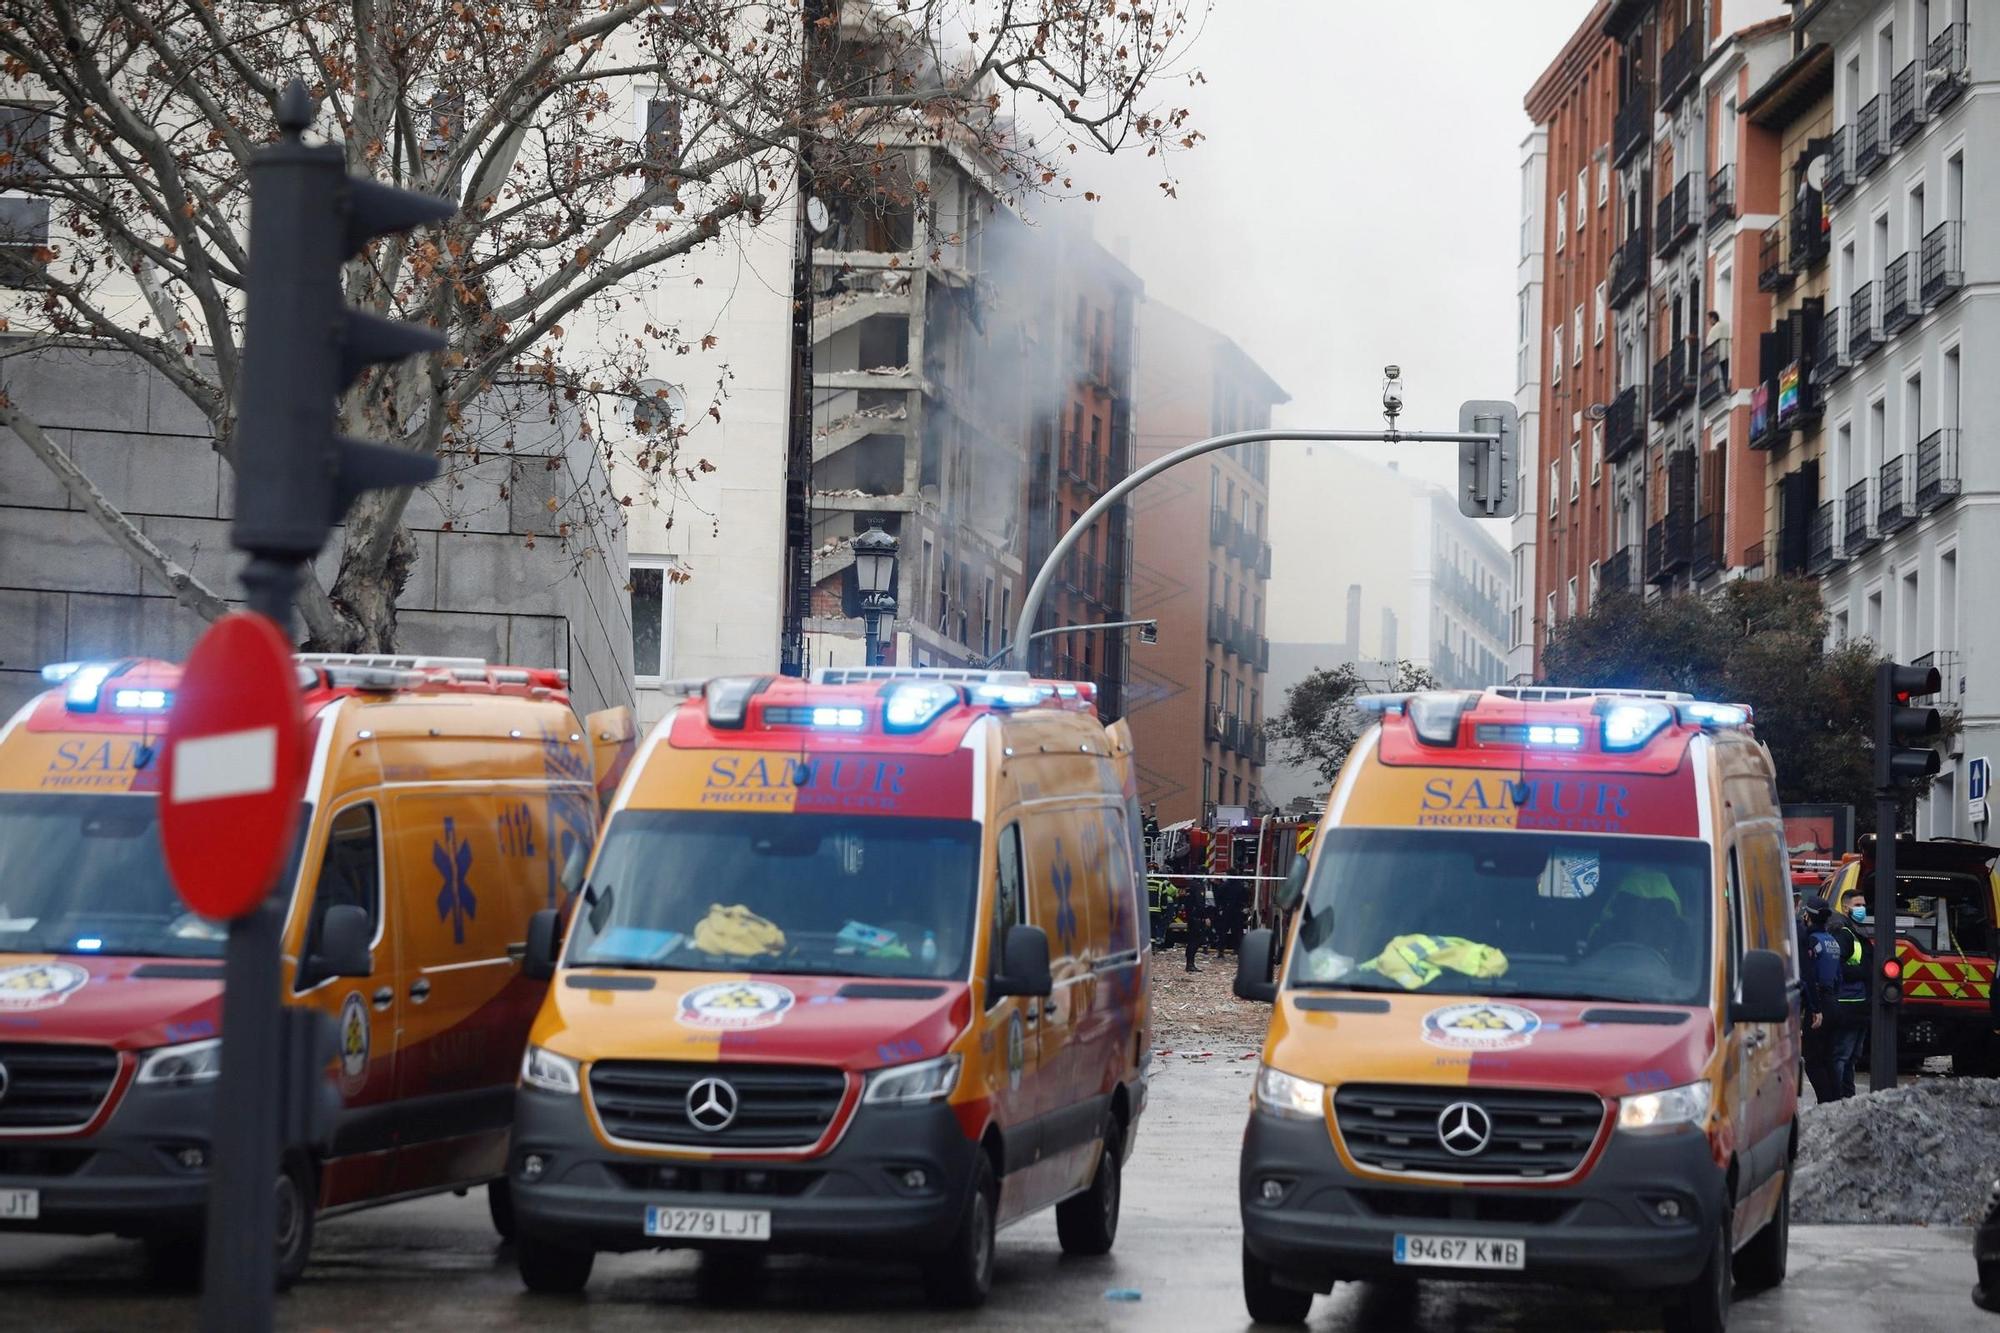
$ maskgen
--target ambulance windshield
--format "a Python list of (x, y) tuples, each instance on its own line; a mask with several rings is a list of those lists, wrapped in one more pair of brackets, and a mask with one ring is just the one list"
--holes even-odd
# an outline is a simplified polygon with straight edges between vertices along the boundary
[(1684, 1005), (1703, 1004), (1709, 988), (1710, 882), (1707, 847), (1698, 841), (1559, 833), (1508, 833), (1348, 827), (1329, 831), (1304, 902), (1290, 979), (1292, 985), (1463, 995), (1504, 995)]
[(576, 913), (567, 960), (570, 965), (946, 979), (967, 975), (978, 884), (980, 827), (972, 821), (839, 815), (624, 810), (615, 815)]
[(162, 857), (156, 817), (157, 799), (150, 795), (0, 793), (0, 953), (58, 953), (210, 958), (222, 956), (226, 929), (189, 911), (177, 895)]

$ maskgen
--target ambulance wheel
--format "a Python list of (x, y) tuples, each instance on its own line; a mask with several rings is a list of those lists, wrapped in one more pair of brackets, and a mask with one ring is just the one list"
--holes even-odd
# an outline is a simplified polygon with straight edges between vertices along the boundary
[(1737, 1253), (1735, 1261), (1735, 1280), (1744, 1287), (1753, 1290), (1773, 1289), (1785, 1281), (1788, 1264), (1791, 1171), (1787, 1169), (1777, 1210), (1766, 1226)]
[(943, 1251), (931, 1256), (924, 1270), (924, 1287), (931, 1302), (942, 1307), (968, 1309), (983, 1305), (990, 1291), (994, 1265), (997, 1199), (998, 1191), (990, 1161), (983, 1151), (976, 1155), (973, 1180), (957, 1232)]
[(274, 1211), (274, 1229), (277, 1249), (276, 1282), (279, 1291), (287, 1290), (302, 1277), (309, 1261), (315, 1229), (317, 1197), (316, 1175), (309, 1160), (295, 1154), (285, 1160), (275, 1186)]
[(1253, 1322), (1264, 1324), (1303, 1324), (1307, 1320), (1315, 1293), (1278, 1284), (1270, 1267), (1252, 1253), (1246, 1243), (1242, 1251), (1242, 1278), (1246, 1309)]
[(503, 1242), (514, 1242), (517, 1234), (513, 1201), (510, 1182), (503, 1177), (489, 1182), (486, 1187), (487, 1200), (492, 1224)]
[(540, 1294), (573, 1295), (581, 1292), (587, 1284), (594, 1265), (595, 1251), (574, 1249), (558, 1245), (528, 1232), (517, 1236), (515, 1247), (517, 1267), (525, 1287), (530, 1291)]
[(1059, 1241), (1064, 1253), (1077, 1256), (1099, 1256), (1109, 1253), (1114, 1243), (1118, 1225), (1122, 1188), (1122, 1131), (1114, 1118), (1106, 1128), (1100, 1160), (1088, 1190), (1057, 1205), (1056, 1216)]
[(1734, 1292), (1729, 1198), (1725, 1196), (1710, 1255), (1701, 1274), (1679, 1294), (1679, 1298), (1665, 1310), (1666, 1333), (1725, 1333)]

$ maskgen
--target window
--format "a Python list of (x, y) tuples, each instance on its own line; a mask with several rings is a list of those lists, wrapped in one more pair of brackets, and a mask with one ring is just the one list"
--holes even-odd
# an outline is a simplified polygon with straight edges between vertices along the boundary
[(1569, 463), (1570, 481), (1569, 496), (1572, 503), (1579, 499), (1581, 484), (1581, 441), (1573, 439), (1570, 446)]
[(996, 888), (994, 906), (992, 941), (995, 947), (990, 951), (995, 974), (999, 969), (1003, 943), (1010, 928), (1023, 922), (1023, 872), (1021, 856), (1021, 840), (1018, 824), (1009, 824), (1002, 830), (997, 842)]
[(1550, 518), (1558, 514), (1561, 491), (1560, 461), (1552, 460), (1549, 466), (1549, 504), (1548, 511)]
[(1575, 186), (1575, 198), (1577, 202), (1575, 221), (1575, 228), (1580, 231), (1584, 228), (1587, 215), (1586, 202), (1588, 198), (1588, 167), (1577, 170)]
[(1553, 628), (1557, 622), (1556, 594), (1552, 591), (1546, 595), (1544, 629)]
[(1565, 249), (1567, 228), (1567, 205), (1568, 197), (1566, 193), (1560, 193), (1557, 198), (1555, 220), (1555, 248), (1560, 253)]
[(1213, 761), (1205, 758), (1202, 762), (1202, 773), (1201, 794), (1205, 800), (1211, 787), (1213, 776)]
[[(314, 891), (312, 911), (302, 954), (306, 959), (316, 952), (327, 913), (335, 905), (360, 907), (368, 915), (370, 939), (375, 936), (381, 919), (379, 838), (374, 804), (365, 802), (342, 809), (332, 817)], [(315, 976), (302, 965), (297, 976), (296, 989), (307, 989), (324, 979)]]
[(982, 603), (982, 654), (991, 657), (993, 650), (994, 580), (989, 577), (984, 580)]
[(682, 144), (682, 108), (679, 100), (648, 96), (642, 104), (642, 123), (640, 189), (656, 193), (655, 204), (671, 206), (677, 201), (679, 182), (674, 173), (679, 166)]
[(1594, 422), (1591, 427), (1591, 484), (1595, 486), (1601, 482), (1603, 467), (1603, 456), (1604, 430), (1602, 422)]
[(1599, 282), (1595, 288), (1593, 298), (1593, 345), (1602, 346), (1605, 337), (1607, 313), (1607, 288), (1605, 283)]
[(1607, 205), (1610, 192), (1610, 165), (1608, 157), (1600, 154), (1597, 164), (1597, 205), (1601, 208)]
[(1571, 333), (1571, 365), (1580, 365), (1582, 358), (1584, 323), (1584, 307), (1579, 303), (1573, 310)]
[[(49, 244), (51, 208), (49, 200), (15, 192), (29, 187), (49, 175), (50, 112), (44, 109), (0, 106), (0, 166), (0, 249), (8, 259), (39, 268), (47, 262), (41, 254)], [(37, 277), (20, 272), (12, 262), (0, 264), (0, 286), (33, 287), (42, 285)]]
[(1588, 567), (1588, 579), (1586, 587), (1586, 610), (1597, 598), (1600, 588), (1600, 562), (1593, 560)]
[(1559, 324), (1552, 331), (1552, 349), (1551, 380), (1558, 383), (1561, 381), (1563, 364), (1563, 330)]
[(672, 650), (672, 590), (679, 572), (678, 562), (672, 557), (632, 557), (629, 563), (629, 582), (635, 683), (642, 685), (657, 685), (671, 674)]
[(1566, 615), (1573, 618), (1578, 614), (1579, 583), (1578, 579), (1572, 576), (1566, 582)]

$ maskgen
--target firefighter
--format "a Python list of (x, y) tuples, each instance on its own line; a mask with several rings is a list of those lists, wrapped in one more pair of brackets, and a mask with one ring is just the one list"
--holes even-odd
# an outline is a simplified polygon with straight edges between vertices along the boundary
[(1841, 897), (1841, 911), (1830, 913), (1826, 931), (1836, 944), (1838, 972), (1837, 993), (1828, 1020), (1834, 1096), (1829, 1101), (1855, 1096), (1854, 1067), (1870, 1026), (1869, 987), (1872, 964), (1872, 947), (1862, 923), (1867, 915), (1865, 896), (1857, 887)]
[(1163, 877), (1149, 876), (1148, 881), (1152, 938), (1156, 947), (1164, 946), (1168, 939), (1173, 915), (1179, 894), (1172, 880)]
[(1841, 945), (1828, 928), (1832, 910), (1824, 897), (1816, 896), (1803, 907), (1800, 930), (1804, 943), (1801, 954), (1801, 989), (1804, 1030), (1803, 1041), (1805, 1071), (1817, 1098), (1823, 1102), (1838, 1100), (1843, 1095), (1835, 1066), (1833, 1038), (1838, 1016), (1834, 1011), (1839, 997), (1841, 981)]

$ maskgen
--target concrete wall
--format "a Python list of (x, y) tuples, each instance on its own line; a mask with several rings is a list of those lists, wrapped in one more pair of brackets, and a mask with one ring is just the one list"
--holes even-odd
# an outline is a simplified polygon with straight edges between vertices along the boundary
[[(474, 656), (518, 665), (567, 667), (579, 710), (631, 702), (631, 645), (622, 521), (594, 518), (605, 484), (591, 445), (532, 388), (502, 387), (479, 404), (477, 434), (492, 453), (448, 456), (444, 477), (412, 498), (406, 517), (419, 552), (398, 615), (401, 651)], [(0, 390), (25, 409), (149, 538), (219, 594), (235, 599), (241, 557), (229, 543), (234, 477), (213, 447), (206, 418), (151, 368), (123, 351), (71, 346), (0, 358)], [(0, 431), (0, 712), (8, 712), (41, 687), (37, 672), (45, 662), (97, 656), (183, 656), (205, 627), (68, 498), (49, 470), (12, 432)], [(315, 567), (328, 586), (338, 569), (338, 533)]]

